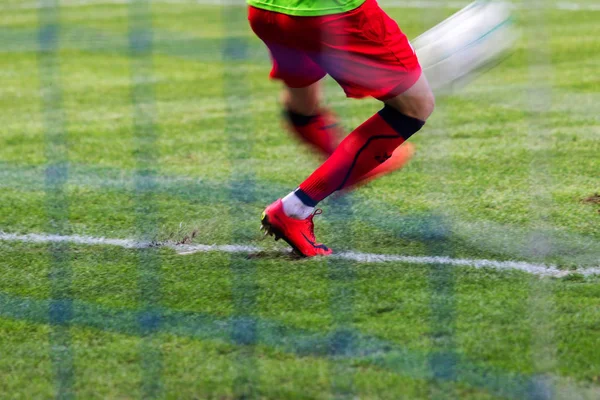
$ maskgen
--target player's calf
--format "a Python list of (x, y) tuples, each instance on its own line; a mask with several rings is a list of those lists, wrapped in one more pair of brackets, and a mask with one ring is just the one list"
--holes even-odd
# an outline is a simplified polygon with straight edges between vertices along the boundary
[(312, 147), (326, 157), (331, 155), (340, 142), (344, 134), (338, 124), (337, 118), (332, 112), (327, 109), (320, 109), (313, 115), (304, 115), (288, 110), (284, 111), (284, 115), (289, 129), (295, 136)]
[(284, 114), (289, 130), (298, 138), (302, 141), (308, 144), (327, 158), (335, 149), (343, 137), (343, 133), (338, 126), (337, 118), (330, 110), (320, 107), (321, 97), (321, 91), (320, 84), (318, 81), (308, 86), (300, 88), (285, 87), (282, 96), (282, 102), (285, 110)]

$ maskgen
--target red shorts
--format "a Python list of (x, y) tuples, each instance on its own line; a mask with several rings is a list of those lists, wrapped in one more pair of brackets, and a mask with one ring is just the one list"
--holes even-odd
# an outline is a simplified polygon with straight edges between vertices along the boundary
[(421, 68), (414, 50), (405, 35), (394, 21), (380, 8), (375, 0), (367, 0), (360, 7), (345, 13), (314, 17), (298, 17), (251, 7), (249, 9), (249, 19), (251, 27), (258, 37), (264, 41), (270, 51), (273, 62), (273, 66), (270, 76), (275, 79), (280, 79), (289, 87), (297, 88), (309, 86), (329, 74), (339, 83), (348, 97), (359, 98), (370, 96), (382, 100), (394, 97), (410, 88), (421, 76)]

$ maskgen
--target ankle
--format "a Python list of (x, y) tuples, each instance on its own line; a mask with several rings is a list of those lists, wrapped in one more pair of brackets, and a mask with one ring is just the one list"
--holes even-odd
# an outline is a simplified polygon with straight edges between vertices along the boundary
[(295, 191), (290, 193), (282, 199), (283, 209), (284, 213), (289, 217), (296, 219), (302, 220), (307, 218), (312, 215), (315, 209), (315, 205), (308, 205), (304, 203)]

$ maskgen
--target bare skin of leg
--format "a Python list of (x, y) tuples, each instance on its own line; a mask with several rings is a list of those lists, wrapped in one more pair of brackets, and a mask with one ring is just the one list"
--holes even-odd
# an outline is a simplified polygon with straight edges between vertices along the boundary
[(405, 115), (414, 118), (426, 121), (433, 111), (435, 106), (435, 98), (427, 80), (423, 73), (421, 76), (413, 86), (403, 93), (391, 99), (385, 101), (385, 103)]
[(309, 86), (301, 88), (296, 88), (284, 87), (281, 98), (285, 108), (299, 114), (307, 116), (315, 115), (318, 111), (319, 106), (322, 98), (321, 83), (318, 81)]

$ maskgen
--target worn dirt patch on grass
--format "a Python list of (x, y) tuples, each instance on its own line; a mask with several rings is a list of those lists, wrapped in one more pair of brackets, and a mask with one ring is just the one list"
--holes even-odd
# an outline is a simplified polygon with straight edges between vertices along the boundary
[(585, 203), (596, 204), (600, 204), (600, 195), (599, 193), (595, 193), (595, 194), (588, 197), (582, 200)]

